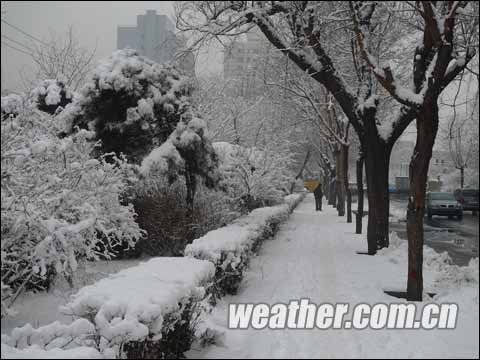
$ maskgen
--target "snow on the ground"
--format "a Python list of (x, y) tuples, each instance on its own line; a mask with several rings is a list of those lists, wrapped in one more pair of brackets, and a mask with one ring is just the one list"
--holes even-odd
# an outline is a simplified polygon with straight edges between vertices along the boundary
[(4, 359), (72, 359), (99, 359), (103, 358), (97, 350), (91, 347), (80, 347), (64, 350), (57, 348), (49, 350), (45, 350), (36, 345), (32, 346), (27, 349), (19, 349), (3, 344), (2, 343), (1, 352), (1, 358)]
[(59, 307), (66, 304), (70, 300), (70, 296), (77, 291), (80, 287), (91, 284), (95, 281), (126, 268), (137, 265), (143, 259), (134, 259), (130, 260), (122, 260), (106, 261), (88, 262), (84, 268), (78, 270), (74, 288), (70, 288), (64, 281), (59, 280), (50, 291), (37, 293), (28, 292), (20, 296), (16, 301), (14, 305), (17, 314), (14, 316), (7, 316), (1, 319), (1, 334), (10, 334), (13, 329), (17, 327), (21, 327), (29, 323), (36, 327), (43, 326), (55, 321), (60, 321), (63, 323), (68, 323), (72, 321), (73, 317), (62, 314), (58, 311)]
[(195, 348), (188, 353), (188, 357), (219, 358), (336, 358), (369, 357), (384, 358), (413, 357), (475, 357), (479, 356), (478, 259), (470, 267), (460, 268), (444, 264), (444, 255), (439, 255), (430, 249), (426, 249), (424, 273), (426, 291), (438, 294), (431, 302), (454, 302), (460, 305), (456, 330), (345, 330), (252, 330), (228, 330), (227, 325), (228, 303), (287, 303), (293, 299), (309, 298), (315, 304), (346, 302), (352, 307), (359, 303), (388, 303), (405, 301), (385, 295), (384, 290), (406, 290), (407, 262), (406, 242), (398, 240), (393, 234), (391, 247), (375, 257), (355, 254), (357, 250), (366, 251), (365, 235), (356, 235), (354, 224), (345, 224), (345, 217), (337, 217), (336, 210), (326, 205), (323, 212), (314, 212), (314, 197), (310, 194), (283, 226), (275, 238), (264, 243), (259, 254), (252, 262), (238, 295), (224, 297), (203, 324), (225, 333), (223, 342), (203, 349)]

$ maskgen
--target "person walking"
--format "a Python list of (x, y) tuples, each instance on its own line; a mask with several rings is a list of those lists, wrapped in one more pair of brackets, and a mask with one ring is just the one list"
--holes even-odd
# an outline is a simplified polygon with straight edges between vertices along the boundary
[(322, 211), (322, 199), (323, 195), (322, 188), (321, 184), (319, 183), (317, 187), (315, 188), (314, 193), (316, 207), (316, 211)]

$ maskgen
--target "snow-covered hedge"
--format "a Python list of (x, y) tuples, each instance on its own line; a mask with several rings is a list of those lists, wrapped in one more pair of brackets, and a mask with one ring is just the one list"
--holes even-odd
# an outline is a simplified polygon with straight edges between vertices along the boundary
[(70, 349), (66, 349), (54, 348), (50, 350), (46, 350), (36, 345), (29, 346), (25, 348), (21, 349), (2, 343), (1, 346), (1, 358), (4, 359), (102, 359), (103, 357), (96, 349), (89, 347), (77, 347)]
[(236, 294), (245, 270), (251, 257), (263, 240), (273, 235), (277, 229), (279, 224), (283, 222), (304, 197), (304, 193), (288, 195), (285, 199), (285, 203), (277, 206), (260, 208), (254, 210), (248, 214), (239, 218), (232, 223), (224, 227), (211, 231), (202, 237), (195, 240), (185, 248), (185, 255), (190, 257), (207, 260), (213, 263), (216, 267), (214, 293), (218, 297), (228, 294)]
[(72, 301), (61, 309), (64, 313), (85, 319), (94, 324), (96, 333), (94, 337), (97, 349), (103, 353), (119, 357), (125, 355), (130, 358), (160, 358), (182, 356), (185, 351), (189, 349), (194, 336), (195, 322), (208, 302), (208, 290), (215, 274), (215, 268), (210, 262), (190, 258), (174, 257), (152, 259), (135, 267), (123, 270), (90, 286), (84, 287), (73, 297)]
[[(34, 328), (29, 324), (19, 328), (15, 328), (9, 336), (2, 334), (2, 350), (5, 345), (15, 349), (12, 353), (29, 349), (31, 350), (47, 352), (51, 350), (85, 346), (92, 346), (95, 344), (93, 338), (95, 334), (95, 327), (91, 322), (85, 319), (78, 319), (67, 326), (57, 321), (42, 327)], [(25, 354), (30, 352), (26, 351)]]

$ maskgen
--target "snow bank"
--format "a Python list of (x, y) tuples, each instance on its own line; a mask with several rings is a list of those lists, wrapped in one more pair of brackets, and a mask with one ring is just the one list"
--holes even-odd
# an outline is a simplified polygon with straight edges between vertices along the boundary
[(182, 325), (184, 320), (188, 321), (192, 309), (191, 304), (202, 301), (206, 296), (206, 290), (204, 286), (210, 282), (215, 272), (214, 266), (210, 262), (189, 258), (154, 258), (135, 267), (123, 270), (90, 286), (82, 288), (67, 305), (61, 308), (64, 313), (83, 318), (88, 319), (94, 323), (97, 332), (100, 337), (99, 350), (113, 349), (116, 355), (120, 355), (121, 346), (127, 343), (149, 341), (158, 341), (167, 336), (169, 332)]
[[(446, 289), (456, 289), (460, 287), (470, 286), (478, 288), (479, 280), (479, 258), (471, 259), (468, 266), (459, 266), (454, 264), (447, 252), (438, 253), (428, 246), (424, 245), (423, 258), (423, 271), (425, 275), (431, 282), (433, 286), (433, 291), (443, 291)], [(408, 242), (399, 238), (395, 232), (391, 232), (389, 247), (379, 251), (377, 255), (387, 256), (392, 263), (408, 263)]]
[(205, 235), (195, 240), (185, 248), (185, 256), (211, 261), (216, 267), (215, 295), (222, 296), (228, 293), (234, 294), (238, 289), (244, 270), (248, 264), (249, 259), (263, 240), (273, 235), (280, 223), (286, 220), (295, 207), (302, 200), (305, 195), (301, 193), (287, 196), (284, 204), (256, 209), (250, 213), (237, 219), (233, 223), (226, 226), (209, 232)]
[(30, 346), (24, 349), (19, 349), (2, 343), (1, 348), (1, 358), (4, 359), (99, 359), (103, 358), (99, 352), (95, 349), (90, 347), (79, 347), (65, 350), (57, 348), (50, 350), (43, 349), (37, 345)]

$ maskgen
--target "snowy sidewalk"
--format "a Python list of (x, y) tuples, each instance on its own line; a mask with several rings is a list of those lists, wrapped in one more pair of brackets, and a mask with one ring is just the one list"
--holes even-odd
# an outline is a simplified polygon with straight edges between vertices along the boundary
[[(328, 358), (351, 357), (478, 357), (478, 285), (440, 294), (435, 302), (457, 302), (459, 306), (459, 316), (456, 330), (268, 330), (227, 330), (227, 311), (229, 303), (287, 303), (291, 300), (305, 298), (316, 304), (324, 303), (348, 302), (351, 308), (360, 302), (375, 303), (389, 303), (402, 301), (383, 294), (383, 290), (404, 290), (406, 283), (406, 254), (401, 255), (394, 249), (374, 257), (354, 254), (357, 250), (366, 250), (365, 235), (354, 235), (354, 224), (346, 224), (345, 219), (337, 216), (334, 208), (324, 205), (324, 211), (315, 213), (313, 196), (308, 195), (283, 226), (275, 238), (264, 243), (258, 256), (253, 260), (238, 295), (223, 298), (208, 319), (208, 325), (225, 332), (224, 344), (210, 346), (205, 349), (193, 349), (188, 353), (188, 357), (221, 358), (296, 358), (319, 357)], [(434, 275), (425, 270), (425, 289), (431, 291)]]

